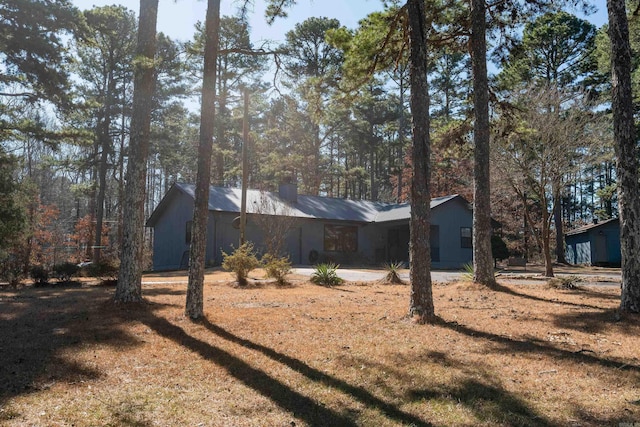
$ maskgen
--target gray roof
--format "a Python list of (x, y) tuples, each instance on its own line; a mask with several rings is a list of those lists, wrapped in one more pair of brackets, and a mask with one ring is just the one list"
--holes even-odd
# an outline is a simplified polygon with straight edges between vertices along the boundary
[[(254, 214), (283, 215), (302, 218), (362, 222), (367, 223), (405, 220), (410, 218), (410, 204), (397, 204), (316, 196), (298, 195), (296, 201), (292, 202), (281, 199), (277, 193), (254, 190), (247, 190), (247, 213)], [(239, 213), (241, 205), (241, 189), (216, 187), (211, 186), (209, 193), (209, 210), (213, 211)], [(148, 219), (147, 225), (152, 226), (170, 201), (173, 192), (178, 191), (184, 193), (195, 200), (195, 184), (176, 183), (171, 188)], [(431, 201), (431, 208), (444, 204), (448, 201), (460, 196), (455, 195), (436, 198)]]
[(613, 223), (619, 221), (619, 218), (614, 218), (606, 220), (605, 220), (583, 226), (567, 232), (566, 231), (565, 235), (574, 235), (584, 233), (590, 230), (598, 228), (608, 224)]
[[(410, 219), (410, 215), (411, 211), (410, 204), (405, 203), (403, 204), (391, 204), (381, 209), (376, 216), (374, 221), (378, 223), (405, 220)], [(430, 203), (430, 208), (433, 209), (449, 201), (459, 197), (463, 198), (458, 195), (451, 195), (435, 198), (433, 198)]]

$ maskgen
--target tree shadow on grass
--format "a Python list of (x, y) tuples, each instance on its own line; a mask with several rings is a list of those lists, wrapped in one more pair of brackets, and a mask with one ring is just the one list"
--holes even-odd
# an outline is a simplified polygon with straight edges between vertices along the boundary
[[(406, 399), (415, 402), (425, 402), (435, 407), (447, 406), (453, 408), (461, 405), (473, 413), (477, 421), (499, 425), (536, 426), (548, 426), (553, 425), (532, 408), (522, 399), (508, 391), (495, 380), (495, 375), (481, 364), (468, 365), (451, 357), (445, 353), (436, 351), (420, 351), (413, 354), (397, 353), (390, 364), (385, 364), (358, 357), (349, 359), (350, 363), (362, 364), (375, 370), (394, 376), (397, 384), (421, 384), (423, 388), (411, 389), (405, 392)], [(405, 367), (412, 365), (421, 366), (424, 377), (414, 373), (410, 374), (396, 367)], [(441, 379), (440, 374), (445, 371), (454, 379)]]
[(409, 425), (424, 426), (431, 424), (399, 409), (395, 406), (378, 398), (362, 387), (355, 386), (333, 376), (329, 375), (310, 366), (298, 359), (276, 351), (270, 348), (240, 337), (204, 319), (202, 323), (206, 328), (220, 337), (227, 340), (251, 349), (256, 350), (275, 361), (282, 363), (311, 380), (339, 390), (351, 396), (371, 408), (377, 409), (390, 418), (391, 418)]
[[(593, 297), (605, 300), (610, 300), (618, 302), (620, 301), (620, 294), (607, 293), (599, 291), (597, 286), (589, 286), (579, 285), (578, 288), (570, 292), (574, 292), (577, 294), (589, 297)], [(616, 288), (619, 289), (619, 283)], [(613, 288), (611, 285), (609, 289)]]
[(441, 387), (437, 389), (418, 389), (409, 391), (409, 397), (414, 400), (442, 400), (463, 405), (471, 411), (477, 419), (483, 422), (490, 422), (498, 425), (531, 426), (542, 427), (554, 425), (539, 415), (523, 401), (497, 385), (473, 378), (468, 378), (450, 387)]
[(571, 329), (587, 333), (599, 333), (614, 329), (619, 333), (634, 336), (640, 335), (640, 329), (637, 320), (640, 320), (640, 316), (636, 316), (636, 321), (621, 321), (619, 317), (620, 315), (618, 309), (610, 309), (608, 310), (593, 310), (559, 314), (555, 314), (554, 325), (559, 327)]
[(304, 420), (311, 426), (356, 426), (356, 422), (344, 415), (332, 410), (292, 389), (288, 385), (260, 370), (253, 367), (243, 360), (224, 350), (191, 336), (178, 326), (161, 317), (150, 314), (140, 320), (157, 333), (198, 354), (205, 359), (223, 368), (232, 376), (244, 384), (270, 399), (283, 409)]
[(162, 287), (149, 285), (144, 285), (143, 292), (144, 297), (163, 296), (186, 296), (186, 286), (182, 289), (178, 289), (166, 287)]
[[(348, 417), (330, 410), (307, 397), (302, 395), (261, 371), (254, 369), (238, 358), (222, 350), (189, 336), (181, 329), (163, 319), (156, 318), (152, 321), (158, 326), (157, 332), (183, 343), (215, 363), (226, 368), (230, 374), (257, 391), (272, 399), (276, 404), (300, 417), (311, 425), (356, 425), (355, 421)], [(369, 407), (380, 411), (390, 418), (409, 425), (420, 426), (427, 426), (431, 424), (411, 414), (405, 412), (393, 405), (378, 398), (365, 389), (351, 384), (313, 368), (300, 360), (238, 336), (204, 319), (200, 323), (211, 332), (219, 337), (249, 349), (255, 350), (301, 374), (311, 380), (344, 392)]]
[(519, 340), (469, 327), (455, 322), (441, 321), (440, 325), (452, 330), (466, 335), (472, 337), (483, 339), (501, 345), (509, 352), (534, 353), (542, 353), (560, 359), (569, 359), (579, 363), (616, 369), (616, 370), (633, 372), (640, 375), (640, 366), (611, 359), (601, 358), (586, 352), (578, 351), (577, 352), (561, 349), (549, 344), (548, 342), (536, 339)]
[(66, 359), (59, 354), (65, 350), (90, 344), (104, 344), (122, 347), (138, 345), (139, 341), (125, 331), (119, 315), (114, 316), (100, 306), (111, 297), (111, 290), (95, 286), (87, 288), (26, 288), (16, 291), (0, 291), (0, 348), (2, 356), (0, 367), (0, 406), (17, 396), (46, 389), (56, 382), (61, 382), (70, 384), (101, 378), (102, 372)]
[(556, 300), (538, 297), (536, 296), (518, 292), (509, 287), (503, 285), (497, 284), (492, 290), (500, 292), (517, 297), (528, 299), (535, 301), (547, 303), (552, 304), (556, 304), (569, 306), (590, 309), (606, 310), (606, 308), (585, 304), (575, 303), (566, 301)]

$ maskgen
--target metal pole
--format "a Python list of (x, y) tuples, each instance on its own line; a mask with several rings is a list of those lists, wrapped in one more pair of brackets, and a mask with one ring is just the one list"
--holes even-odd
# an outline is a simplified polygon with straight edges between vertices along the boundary
[(248, 148), (247, 148), (249, 136), (248, 114), (249, 106), (249, 93), (247, 87), (244, 90), (244, 104), (243, 127), (242, 165), (242, 179), (241, 202), (240, 225), (240, 245), (244, 245), (246, 238), (246, 204), (248, 180)]

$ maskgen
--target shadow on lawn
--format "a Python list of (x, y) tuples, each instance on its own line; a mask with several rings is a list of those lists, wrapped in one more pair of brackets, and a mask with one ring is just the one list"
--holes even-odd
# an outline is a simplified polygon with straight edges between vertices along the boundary
[[(223, 368), (232, 376), (244, 384), (270, 399), (280, 407), (290, 412), (295, 416), (303, 419), (311, 426), (339, 425), (344, 426), (356, 426), (356, 422), (346, 416), (325, 407), (312, 399), (293, 390), (287, 385), (275, 378), (260, 370), (253, 367), (243, 360), (224, 350), (191, 336), (178, 326), (165, 319), (151, 314), (141, 321), (157, 333), (194, 352), (213, 363)], [(207, 327), (208, 322), (204, 321)]]
[(393, 405), (375, 396), (367, 390), (361, 387), (355, 386), (335, 377), (311, 367), (302, 361), (298, 359), (276, 351), (270, 348), (240, 337), (212, 323), (205, 319), (201, 323), (210, 331), (224, 339), (250, 349), (256, 350), (275, 361), (282, 363), (311, 380), (341, 391), (373, 409), (378, 410), (390, 418), (409, 425), (422, 426), (427, 426), (431, 424), (411, 414), (405, 412)]
[(94, 369), (76, 364), (59, 355), (65, 349), (98, 343), (108, 345), (133, 346), (138, 344), (138, 340), (123, 330), (121, 316), (102, 309), (104, 301), (108, 299), (113, 290), (101, 287), (94, 286), (87, 288), (26, 288), (15, 291), (0, 291), (2, 311), (2, 322), (0, 322), (0, 348), (2, 352), (2, 362), (0, 366), (0, 406), (13, 397), (45, 389), (55, 382), (71, 383), (100, 378), (102, 373)]
[(533, 353), (542, 353), (560, 359), (570, 359), (580, 364), (600, 366), (606, 368), (611, 368), (621, 371), (628, 371), (636, 374), (640, 374), (640, 366), (610, 359), (601, 358), (587, 352), (579, 351), (571, 351), (558, 348), (544, 341), (537, 339), (519, 340), (469, 327), (455, 322), (443, 321), (438, 324), (444, 327), (468, 336), (482, 339), (502, 345), (510, 352)]
[(454, 387), (431, 390), (427, 389), (410, 390), (409, 397), (415, 400), (445, 400), (463, 405), (472, 411), (478, 420), (489, 420), (499, 425), (535, 426), (544, 427), (554, 425), (537, 414), (523, 401), (497, 385), (491, 384), (475, 378), (468, 378), (456, 383)]
[(640, 328), (637, 321), (640, 320), (640, 316), (635, 315), (636, 321), (630, 319), (626, 321), (619, 320), (620, 313), (618, 309), (610, 309), (608, 310), (597, 310), (583, 311), (560, 314), (555, 314), (554, 325), (561, 327), (592, 334), (602, 332), (609, 330), (614, 330), (619, 333), (634, 336), (640, 335)]
[[(502, 285), (498, 284), (493, 290), (514, 296), (532, 300), (546, 303), (564, 305), (581, 308), (603, 310), (607, 310), (607, 308), (595, 306), (587, 304), (574, 303), (572, 302), (543, 298), (532, 295), (527, 294), (518, 292), (509, 287)], [(582, 290), (575, 290), (571, 292), (582, 293)], [(549, 290), (551, 292), (554, 290), (550, 287)]]
[[(513, 296), (551, 304), (559, 304), (584, 309), (577, 312), (566, 314), (556, 314), (554, 324), (559, 327), (567, 328), (588, 333), (594, 333), (601, 332), (607, 329), (615, 328), (619, 333), (629, 335), (636, 336), (640, 333), (640, 329), (636, 327), (638, 317), (633, 315), (628, 315), (629, 319), (623, 322), (619, 318), (620, 314), (617, 308), (603, 307), (557, 300), (551, 300), (518, 292), (508, 287), (502, 285), (498, 285), (496, 290)], [(619, 296), (604, 293), (584, 288), (579, 288), (566, 292), (570, 292), (591, 297), (607, 299), (615, 299), (619, 300)]]
[[(356, 357), (344, 358), (343, 361), (350, 365), (364, 365), (378, 372), (384, 372), (394, 377), (397, 384), (421, 384), (422, 388), (414, 388), (405, 392), (406, 399), (416, 402), (426, 401), (433, 406), (447, 406), (454, 407), (462, 405), (475, 415), (476, 420), (501, 425), (534, 426), (552, 426), (551, 422), (539, 414), (524, 401), (497, 382), (493, 373), (481, 364), (469, 365), (442, 352), (434, 351), (427, 351), (410, 354), (397, 353), (391, 364), (377, 363), (367, 359)], [(411, 375), (396, 367), (404, 367), (414, 364), (422, 367), (427, 376)], [(446, 381), (439, 375), (445, 371), (454, 378), (460, 378), (453, 381)]]

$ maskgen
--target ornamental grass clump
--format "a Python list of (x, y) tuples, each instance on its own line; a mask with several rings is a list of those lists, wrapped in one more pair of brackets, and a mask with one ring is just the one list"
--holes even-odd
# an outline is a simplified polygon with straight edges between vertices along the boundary
[(261, 265), (255, 254), (254, 245), (250, 242), (245, 242), (231, 254), (222, 251), (223, 260), (222, 265), (223, 269), (235, 273), (238, 285), (243, 286), (247, 286), (247, 278), (250, 271), (257, 268)]
[(384, 265), (385, 270), (387, 272), (385, 276), (381, 281), (382, 283), (387, 284), (406, 284), (399, 276), (400, 270), (404, 267), (404, 263), (397, 261), (393, 262), (390, 262)]
[(310, 279), (312, 283), (325, 286), (334, 286), (342, 284), (345, 281), (337, 275), (337, 270), (340, 266), (329, 263), (327, 264), (320, 264), (315, 266), (315, 270)]

